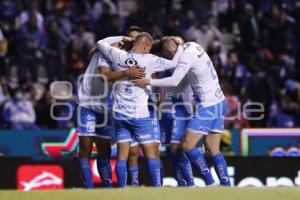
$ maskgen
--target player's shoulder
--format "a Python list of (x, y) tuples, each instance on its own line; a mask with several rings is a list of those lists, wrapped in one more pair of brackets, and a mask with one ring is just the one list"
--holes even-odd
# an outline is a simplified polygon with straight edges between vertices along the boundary
[(199, 44), (195, 42), (188, 42), (184, 44), (184, 52), (197, 51), (204, 51), (203, 47)]
[(138, 60), (138, 62), (140, 62), (147, 63), (156, 61), (157, 58), (158, 57), (152, 54), (142, 54), (132, 53), (134, 54), (129, 53), (128, 56)]

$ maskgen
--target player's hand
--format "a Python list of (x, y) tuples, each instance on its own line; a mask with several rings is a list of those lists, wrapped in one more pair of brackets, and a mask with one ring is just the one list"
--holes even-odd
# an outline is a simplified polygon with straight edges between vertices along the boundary
[(137, 79), (146, 77), (145, 76), (145, 70), (141, 68), (138, 66), (134, 66), (132, 67), (127, 70), (126, 71), (126, 76), (131, 78), (135, 78)]
[(171, 38), (175, 41), (177, 45), (183, 45), (184, 43), (182, 39), (182, 38), (175, 36), (171, 36)]
[(123, 43), (130, 42), (134, 41), (134, 38), (130, 37), (128, 37), (124, 36), (122, 40)]
[(144, 87), (148, 85), (150, 85), (150, 79), (146, 78), (141, 78), (143, 79), (136, 79), (131, 81), (133, 82), (135, 86)]

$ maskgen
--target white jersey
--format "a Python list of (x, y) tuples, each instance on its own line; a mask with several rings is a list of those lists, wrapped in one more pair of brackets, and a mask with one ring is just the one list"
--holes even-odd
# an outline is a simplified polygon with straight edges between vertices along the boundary
[[(182, 47), (178, 48), (177, 52), (172, 61), (170, 60), (164, 59), (151, 54), (143, 54), (131, 52), (127, 52), (111, 46), (109, 45), (121, 41), (123, 37), (110, 37), (103, 40), (97, 42), (97, 46), (101, 53), (103, 53), (112, 63), (112, 67), (114, 71), (122, 71), (127, 69), (132, 66), (137, 65), (145, 69), (146, 78), (150, 78), (152, 74), (159, 71), (163, 71), (168, 69), (175, 68), (178, 62), (179, 56), (183, 50)], [(151, 91), (150, 86), (143, 88), (132, 85), (134, 84), (127, 78), (123, 79), (115, 82), (112, 91), (114, 98), (113, 111), (117, 112), (132, 118), (142, 118), (149, 117), (148, 102), (149, 95)]]
[[(170, 112), (175, 113), (175, 109), (174, 108), (173, 103), (183, 103), (185, 106), (188, 112), (191, 113), (192, 111), (193, 96), (193, 92), (191, 87), (188, 81), (187, 77), (184, 77), (177, 87), (165, 87), (161, 88), (163, 93), (162, 100), (164, 104), (162, 105), (162, 109), (166, 112)], [(164, 78), (170, 76), (169, 74), (173, 75), (172, 74), (174, 70), (167, 70), (167, 71), (160, 73), (159, 74), (159, 78)]]
[(179, 59), (178, 64), (173, 73), (171, 77), (166, 78), (162, 79), (151, 79), (151, 86), (163, 87), (170, 86), (176, 87), (181, 81), (185, 77), (187, 77), (188, 81), (192, 88), (195, 97), (202, 106), (206, 107), (214, 105), (224, 100), (225, 98), (221, 89), (219, 82), (218, 77), (211, 60), (207, 54), (199, 44), (193, 42), (189, 42), (184, 45), (184, 50)]
[(97, 52), (93, 56), (83, 76), (82, 81), (78, 90), (79, 105), (100, 113), (102, 113), (105, 111), (104, 107), (105, 107), (108, 95), (110, 90), (108, 82), (104, 84), (104, 80), (101, 77), (99, 70), (101, 66), (111, 67), (109, 62), (101, 53)]

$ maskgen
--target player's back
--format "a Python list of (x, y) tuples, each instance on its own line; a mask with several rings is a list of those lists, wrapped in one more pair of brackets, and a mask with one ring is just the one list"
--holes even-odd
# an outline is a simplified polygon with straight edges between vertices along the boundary
[(79, 103), (81, 106), (89, 108), (98, 112), (103, 112), (103, 106), (99, 105), (101, 104), (105, 104), (107, 95), (103, 92), (108, 92), (108, 84), (105, 84), (103, 79), (100, 74), (99, 69), (100, 66), (108, 66), (109, 68), (109, 64), (107, 60), (101, 53), (97, 52), (93, 56), (82, 78), (79, 89), (78, 90), (78, 97)]
[[(114, 106), (114, 111), (119, 112), (126, 115), (126, 116), (139, 118), (148, 117), (149, 113), (147, 106), (148, 106), (148, 100), (150, 92), (150, 88), (148, 87), (142, 88), (134, 85), (127, 77), (123, 79), (118, 81), (114, 83), (113, 89), (114, 101), (115, 99)], [(163, 61), (161, 61), (155, 56), (151, 54), (143, 54), (131, 52), (124, 52), (118, 58), (112, 61), (113, 65), (113, 71), (122, 71), (137, 65), (144, 69), (147, 78), (150, 78), (160, 64), (163, 64)]]
[(185, 43), (184, 49), (185, 48), (179, 63), (183, 67), (187, 62), (193, 65), (189, 69), (187, 76), (189, 82), (192, 88), (197, 100), (201, 103), (201, 105), (205, 107), (209, 106), (214, 105), (220, 102), (225, 98), (222, 91), (220, 86), (218, 77), (212, 62), (207, 54), (199, 44), (193, 42)]

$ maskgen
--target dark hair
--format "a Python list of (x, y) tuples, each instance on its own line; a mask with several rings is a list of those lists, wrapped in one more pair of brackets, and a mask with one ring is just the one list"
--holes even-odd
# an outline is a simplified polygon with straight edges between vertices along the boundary
[(150, 51), (150, 53), (158, 56), (161, 54), (162, 46), (161, 40), (157, 40), (159, 39), (155, 40), (154, 41), (152, 47)]
[(132, 49), (134, 42), (132, 41), (128, 41), (124, 42), (124, 43), (121, 48), (122, 49), (126, 51), (130, 51)]
[(130, 26), (126, 31), (126, 35), (130, 35), (128, 34), (133, 31), (142, 32), (141, 28), (138, 26)]

